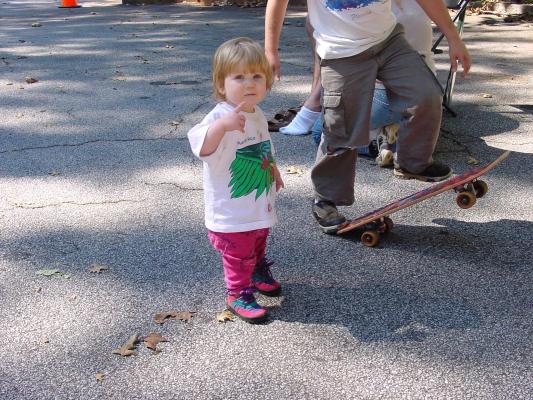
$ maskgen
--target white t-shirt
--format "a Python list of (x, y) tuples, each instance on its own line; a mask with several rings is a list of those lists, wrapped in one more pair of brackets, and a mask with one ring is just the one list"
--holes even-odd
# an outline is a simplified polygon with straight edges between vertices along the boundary
[[(397, 22), (401, 24), (404, 28), (406, 40), (411, 46), (415, 50), (423, 57), (426, 64), (435, 75), (436, 69), (431, 49), (432, 45), (432, 32), (431, 21), (427, 15), (417, 2), (416, 0), (392, 0), (392, 13), (396, 16)], [(375, 88), (384, 90), (385, 88), (381, 82), (377, 80)]]
[(391, 0), (308, 0), (308, 13), (310, 22), (314, 29), (314, 37), (316, 41), (316, 52), (323, 59), (334, 59), (348, 57), (358, 54), (386, 39), (393, 30), (397, 22), (391, 11)]
[(262, 111), (256, 105), (254, 113), (240, 112), (246, 119), (244, 133), (237, 131), (226, 132), (216, 151), (208, 156), (199, 156), (209, 125), (234, 108), (230, 104), (223, 102), (218, 104), (203, 120), (187, 133), (193, 153), (203, 162), (203, 181), (205, 213), (205, 224), (208, 229), (215, 232), (242, 232), (271, 227), (277, 222), (275, 207), (276, 191), (272, 167), (274, 150), (269, 133), (267, 121)]
[(430, 69), (435, 73), (436, 70), (431, 49), (432, 45), (432, 32), (431, 21), (425, 12), (415, 0), (392, 0), (392, 11), (396, 17), (398, 23), (402, 24), (405, 30), (405, 36), (411, 47), (424, 57), (424, 60)]

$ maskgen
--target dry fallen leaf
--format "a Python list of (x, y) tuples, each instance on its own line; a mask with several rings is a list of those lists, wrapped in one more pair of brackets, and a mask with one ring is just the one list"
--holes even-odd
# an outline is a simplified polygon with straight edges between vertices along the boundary
[(99, 373), (96, 373), (95, 377), (97, 382), (102, 383), (105, 378), (105, 374), (101, 372), (97, 372)]
[(113, 354), (117, 354), (125, 357), (129, 356), (134, 355), (136, 354), (135, 349), (136, 349), (136, 345), (138, 341), (138, 336), (139, 335), (135, 334), (131, 336), (130, 337), (126, 343), (119, 348), (112, 351)]
[(41, 293), (42, 289), (41, 287), (35, 287), (34, 289), (33, 287), (33, 292), (36, 293)]
[(289, 174), (295, 174), (302, 175), (303, 173), (303, 169), (295, 166), (289, 166), (288, 168), (287, 166), (286, 173)]
[(218, 314), (217, 315), (217, 321), (219, 322), (234, 321), (235, 319), (235, 315), (229, 310), (227, 309), (222, 312)]
[(152, 333), (143, 339), (146, 347), (158, 353), (161, 351), (159, 348), (157, 348), (158, 343), (163, 342), (167, 342), (169, 341), (165, 338), (159, 333)]
[(92, 264), (90, 269), (88, 270), (92, 273), (100, 273), (104, 270), (108, 270), (109, 269), (107, 266), (98, 264)]
[(46, 276), (48, 277), (56, 275), (62, 275), (61, 271), (60, 271), (57, 269), (44, 269), (36, 271), (37, 276), (38, 275)]
[(475, 158), (470, 156), (467, 161), (467, 164), (472, 165), (479, 165), (480, 161)]
[(154, 316), (154, 321), (158, 324), (163, 324), (167, 318), (172, 318), (187, 322), (193, 317), (196, 312), (182, 311), (171, 311), (169, 312), (165, 312), (159, 313)]
[(45, 336), (41, 337), (41, 343), (45, 344), (49, 344), (50, 342), (49, 338)]

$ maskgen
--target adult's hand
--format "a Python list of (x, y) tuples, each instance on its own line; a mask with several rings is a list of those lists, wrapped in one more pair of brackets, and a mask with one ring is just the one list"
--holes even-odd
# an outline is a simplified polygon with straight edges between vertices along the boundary
[(268, 61), (272, 69), (272, 72), (275, 80), (279, 81), (280, 79), (281, 74), (281, 70), (279, 54), (278, 52), (268, 52), (268, 51), (265, 53)]
[(467, 49), (463, 41), (459, 39), (454, 41), (449, 41), (449, 54), (451, 65), (452, 71), (456, 72), (458, 68), (457, 61), (460, 62), (463, 70), (462, 75), (464, 78), (468, 73), (471, 66), (471, 58)]
[(463, 69), (463, 77), (467, 75), (471, 65), (471, 60), (467, 49), (460, 37), (445, 5), (443, 1), (439, 0), (416, 0), (430, 18), (438, 27), (446, 37), (449, 45), (449, 54), (452, 70), (453, 71), (457, 71), (457, 61), (461, 62)]

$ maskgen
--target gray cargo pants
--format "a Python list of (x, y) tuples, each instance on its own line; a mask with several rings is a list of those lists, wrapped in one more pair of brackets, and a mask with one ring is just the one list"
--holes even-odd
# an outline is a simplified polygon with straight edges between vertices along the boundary
[(419, 54), (405, 40), (403, 27), (398, 24), (388, 38), (381, 43), (355, 56), (321, 61), (321, 75), (323, 90), (323, 103), (324, 121), (322, 141), (319, 146), (315, 163), (311, 173), (316, 199), (331, 201), (337, 205), (351, 205), (354, 201), (355, 166), (357, 157), (356, 147), (368, 145), (370, 116), (376, 78), (382, 81), (388, 92), (392, 108), (403, 113), (403, 117), (398, 134), (396, 163), (400, 167), (412, 173), (420, 173), (432, 163), (432, 157), (438, 137), (442, 114), (442, 88)]

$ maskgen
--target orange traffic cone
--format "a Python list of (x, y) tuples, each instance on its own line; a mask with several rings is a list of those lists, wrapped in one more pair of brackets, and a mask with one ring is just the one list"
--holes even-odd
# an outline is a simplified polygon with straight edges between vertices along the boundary
[(61, 6), (58, 7), (61, 8), (77, 8), (81, 7), (81, 6), (77, 4), (77, 0), (61, 0)]

